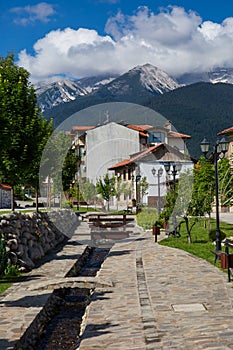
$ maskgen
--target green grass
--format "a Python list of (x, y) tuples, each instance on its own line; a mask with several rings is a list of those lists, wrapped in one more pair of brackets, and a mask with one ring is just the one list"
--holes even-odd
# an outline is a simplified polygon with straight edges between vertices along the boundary
[(1, 294), (7, 290), (12, 284), (18, 281), (18, 277), (1, 277), (0, 280), (0, 294)]
[(157, 219), (158, 221), (158, 213), (157, 209), (151, 208), (143, 208), (141, 212), (137, 214), (137, 224), (143, 228), (144, 229), (152, 229), (152, 227), (154, 224)]
[(5, 271), (4, 275), (0, 277), (0, 294), (1, 294), (7, 290), (13, 283), (18, 282), (20, 277), (21, 277), (21, 273), (18, 271), (18, 267), (14, 265), (8, 265), (7, 269)]
[[(204, 220), (200, 219), (195, 225), (191, 231), (192, 243), (190, 244), (188, 243), (186, 230), (184, 224), (181, 225), (181, 237), (177, 238), (171, 236), (159, 242), (162, 246), (163, 245), (176, 248), (181, 249), (206, 260), (212, 264), (214, 264), (214, 259), (215, 257), (211, 250), (215, 250), (215, 243), (211, 242), (209, 238), (209, 230), (204, 227)], [(220, 224), (220, 229), (225, 233), (227, 237), (233, 236), (233, 225), (222, 222)], [(215, 229), (215, 220), (211, 218), (211, 230)], [(218, 261), (216, 265), (220, 268), (220, 261)], [(224, 251), (224, 247), (221, 249)]]

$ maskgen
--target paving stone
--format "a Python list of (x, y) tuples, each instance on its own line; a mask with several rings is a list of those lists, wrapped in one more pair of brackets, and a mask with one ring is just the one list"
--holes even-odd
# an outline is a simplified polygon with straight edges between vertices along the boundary
[[(113, 247), (98, 274), (99, 283), (95, 283), (95, 289), (83, 323), (83, 334), (76, 350), (146, 350), (157, 349), (168, 350), (233, 349), (233, 327), (232, 323), (233, 315), (233, 294), (232, 283), (227, 283), (227, 275), (219, 269), (200, 259), (194, 258), (191, 254), (155, 243), (150, 233), (137, 232), (140, 240), (135, 239), (126, 243), (120, 242)], [(59, 256), (59, 264), (54, 260), (29, 273), (30, 280), (15, 284), (0, 300), (0, 350), (13, 349), (14, 342), (20, 337), (36, 315), (41, 309), (51, 292), (38, 289), (33, 291), (34, 288), (48, 284), (56, 280), (61, 282), (65, 274), (74, 264), (75, 259), (86, 247), (80, 245), (66, 246)], [(79, 236), (87, 231), (87, 225), (84, 221), (80, 226)]]

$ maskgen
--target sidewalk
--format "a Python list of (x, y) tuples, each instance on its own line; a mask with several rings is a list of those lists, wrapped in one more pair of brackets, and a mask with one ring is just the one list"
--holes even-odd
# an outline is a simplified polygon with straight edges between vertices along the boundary
[[(232, 283), (227, 283), (227, 275), (216, 267), (183, 251), (162, 246), (155, 242), (151, 232), (138, 234), (137, 239), (115, 244), (97, 276), (98, 281), (109, 282), (96, 284), (91, 302), (88, 307), (83, 321), (82, 336), (75, 350), (126, 350), (175, 349), (179, 350), (214, 349), (233, 349), (233, 311), (232, 307), (233, 297)], [(5, 296), (0, 299), (0, 350), (12, 349), (15, 341), (20, 337), (44, 304), (51, 290), (33, 290), (32, 286), (42, 285), (63, 277), (86, 247), (75, 244), (77, 237), (73, 236), (63, 250), (58, 253), (57, 260), (53, 260), (32, 271), (25, 282), (14, 285)], [(87, 226), (85, 222), (81, 222), (78, 231), (86, 232)]]
[(104, 264), (99, 276), (108, 280), (112, 280), (116, 285), (112, 288), (95, 290), (94, 299), (88, 310), (84, 332), (78, 350), (93, 350), (100, 349), (117, 350), (182, 349), (186, 350), (201, 349), (233, 349), (233, 311), (232, 307), (233, 297), (232, 284), (227, 282), (227, 275), (214, 266), (183, 251), (162, 246), (154, 242), (150, 233), (146, 233), (138, 240), (127, 245), (116, 244)]
[[(222, 221), (226, 222), (230, 224), (233, 224), (233, 213), (228, 212), (226, 213), (219, 213), (220, 222), (221, 221)], [(215, 219), (216, 215), (217, 214), (213, 213), (212, 212), (211, 217)]]

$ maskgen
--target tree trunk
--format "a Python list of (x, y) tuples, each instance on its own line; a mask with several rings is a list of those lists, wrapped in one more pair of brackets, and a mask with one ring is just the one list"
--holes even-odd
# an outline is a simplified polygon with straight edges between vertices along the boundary
[(188, 243), (192, 243), (191, 234), (189, 226), (189, 220), (187, 216), (185, 217), (184, 218), (186, 226), (187, 233)]

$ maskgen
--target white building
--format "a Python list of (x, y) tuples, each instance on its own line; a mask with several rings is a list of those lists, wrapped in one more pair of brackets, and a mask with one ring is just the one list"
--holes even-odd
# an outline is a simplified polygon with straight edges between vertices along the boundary
[[(150, 147), (145, 150), (133, 155), (109, 168), (115, 171), (115, 175), (130, 186), (132, 187), (132, 191), (128, 198), (122, 195), (118, 204), (124, 206), (128, 205), (131, 200), (133, 200), (138, 203), (144, 204), (153, 207), (158, 207), (158, 202), (160, 199), (162, 203), (167, 191), (167, 185), (171, 182), (179, 180), (179, 174), (193, 168), (194, 163), (192, 159), (174, 148), (162, 143), (158, 144)], [(144, 177), (149, 186), (146, 194), (143, 195), (138, 191), (139, 183)], [(172, 171), (174, 163), (178, 169), (175, 178), (171, 171), (167, 172), (165, 168), (168, 163), (171, 167)]]

